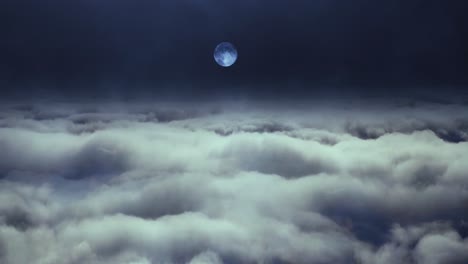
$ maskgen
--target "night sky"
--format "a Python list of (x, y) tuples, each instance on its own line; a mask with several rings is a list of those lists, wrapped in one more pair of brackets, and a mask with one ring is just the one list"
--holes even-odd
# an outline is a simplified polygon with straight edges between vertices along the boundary
[[(464, 0), (167, 0), (0, 0), (0, 264), (395, 264), (468, 264), (468, 2)], [(212, 54), (217, 44), (227, 41), (236, 45), (239, 57), (232, 67), (220, 67)]]
[[(296, 1), (286, 3), (282, 1), (215, 1), (209, 0), (155, 1), (91, 0), (69, 1), (49, 0), (40, 2), (29, 0), (5, 0), (0, 5), (0, 81), (7, 94), (22, 97), (35, 94), (98, 96), (104, 98), (110, 96), (130, 97), (170, 95), (174, 97), (215, 96), (266, 96), (270, 98), (314, 96), (321, 95), (332, 89), (332, 95), (388, 95), (393, 93), (402, 94), (416, 90), (455, 93), (464, 92), (468, 81), (468, 19), (465, 13), (468, 7), (465, 1), (417, 0), (374, 1), (370, 0), (347, 1), (341, 0)], [(237, 46), (240, 56), (235, 66), (228, 69), (219, 68), (213, 61), (212, 53), (215, 46), (222, 41), (230, 41)]]

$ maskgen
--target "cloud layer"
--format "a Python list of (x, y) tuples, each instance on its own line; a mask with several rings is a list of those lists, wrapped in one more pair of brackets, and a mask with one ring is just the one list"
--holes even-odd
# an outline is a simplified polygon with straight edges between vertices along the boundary
[(53, 264), (58, 263), (359, 263), (367, 264), (406, 263), (466, 263), (468, 259), (468, 126), (466, 106), (421, 104), (410, 106), (395, 104), (362, 107), (358, 104), (343, 103), (332, 106), (297, 106), (288, 109), (269, 105), (226, 104), (221, 108), (214, 105), (192, 106), (182, 105), (95, 105), (87, 104), (3, 105), (0, 114), (0, 263), (14, 264), (27, 263)]

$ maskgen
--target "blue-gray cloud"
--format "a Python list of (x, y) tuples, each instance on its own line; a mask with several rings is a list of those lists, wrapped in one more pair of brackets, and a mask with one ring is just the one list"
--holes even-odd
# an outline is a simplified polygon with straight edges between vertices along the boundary
[[(0, 262), (9, 264), (30, 263), (255, 263), (358, 263), (370, 264), (411, 263), (465, 263), (468, 259), (468, 209), (467, 142), (447, 140), (436, 132), (445, 129), (464, 135), (465, 127), (459, 124), (468, 111), (464, 105), (426, 105), (410, 110), (401, 106), (381, 105), (365, 109), (342, 105), (335, 108), (315, 106), (285, 110), (277, 107), (228, 104), (221, 110), (215, 106), (195, 106), (104, 105), (57, 105), (3, 106), (0, 117)], [(363, 136), (355, 131), (358, 126), (376, 136)]]

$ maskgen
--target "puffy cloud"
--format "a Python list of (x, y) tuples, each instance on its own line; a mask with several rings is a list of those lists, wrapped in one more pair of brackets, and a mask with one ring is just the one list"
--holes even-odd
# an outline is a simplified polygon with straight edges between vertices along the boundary
[[(449, 128), (460, 134), (467, 133), (457, 120), (467, 112), (464, 106), (442, 105), (418, 107), (410, 110), (400, 106), (380, 106), (367, 111), (346, 107), (334, 109), (321, 108), (298, 108), (294, 110), (229, 106), (222, 110), (212, 106), (190, 107), (170, 106), (155, 117), (153, 107), (142, 105), (118, 106), (94, 105), (52, 105), (46, 106), (4, 106), (0, 118), (0, 259), (2, 263), (193, 263), (461, 263), (467, 262), (468, 180), (468, 143), (444, 139), (436, 131)], [(371, 131), (380, 123), (386, 128), (374, 136), (362, 136), (349, 126), (357, 123), (366, 131)], [(420, 122), (433, 125), (437, 129), (407, 125)]]
[(457, 232), (450, 227), (448, 223), (433, 222), (435, 223), (423, 224), (416, 226), (409, 226), (405, 228), (397, 225), (392, 228), (389, 241), (376, 250), (375, 254), (363, 257), (367, 263), (376, 263), (380, 264), (393, 263), (464, 263), (468, 258), (467, 252), (468, 246), (467, 242), (462, 239)]

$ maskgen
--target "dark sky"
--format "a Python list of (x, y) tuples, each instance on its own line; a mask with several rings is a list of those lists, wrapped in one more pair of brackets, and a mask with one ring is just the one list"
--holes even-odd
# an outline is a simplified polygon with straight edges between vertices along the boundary
[[(324, 87), (335, 87), (335, 92), (356, 93), (373, 91), (378, 94), (413, 89), (436, 91), (464, 92), (468, 83), (468, 2), (461, 0), (366, 0), (264, 1), (194, 0), (164, 1), (132, 0), (3, 0), (0, 4), (0, 83), (4, 95), (34, 96), (40, 94), (96, 96), (101, 95), (137, 96), (143, 94), (203, 95), (224, 94), (230, 95), (261, 94), (280, 97), (287, 95), (315, 95)], [(239, 60), (233, 67), (226, 69), (216, 65), (212, 56), (213, 48), (221, 41), (230, 41), (238, 47)]]

